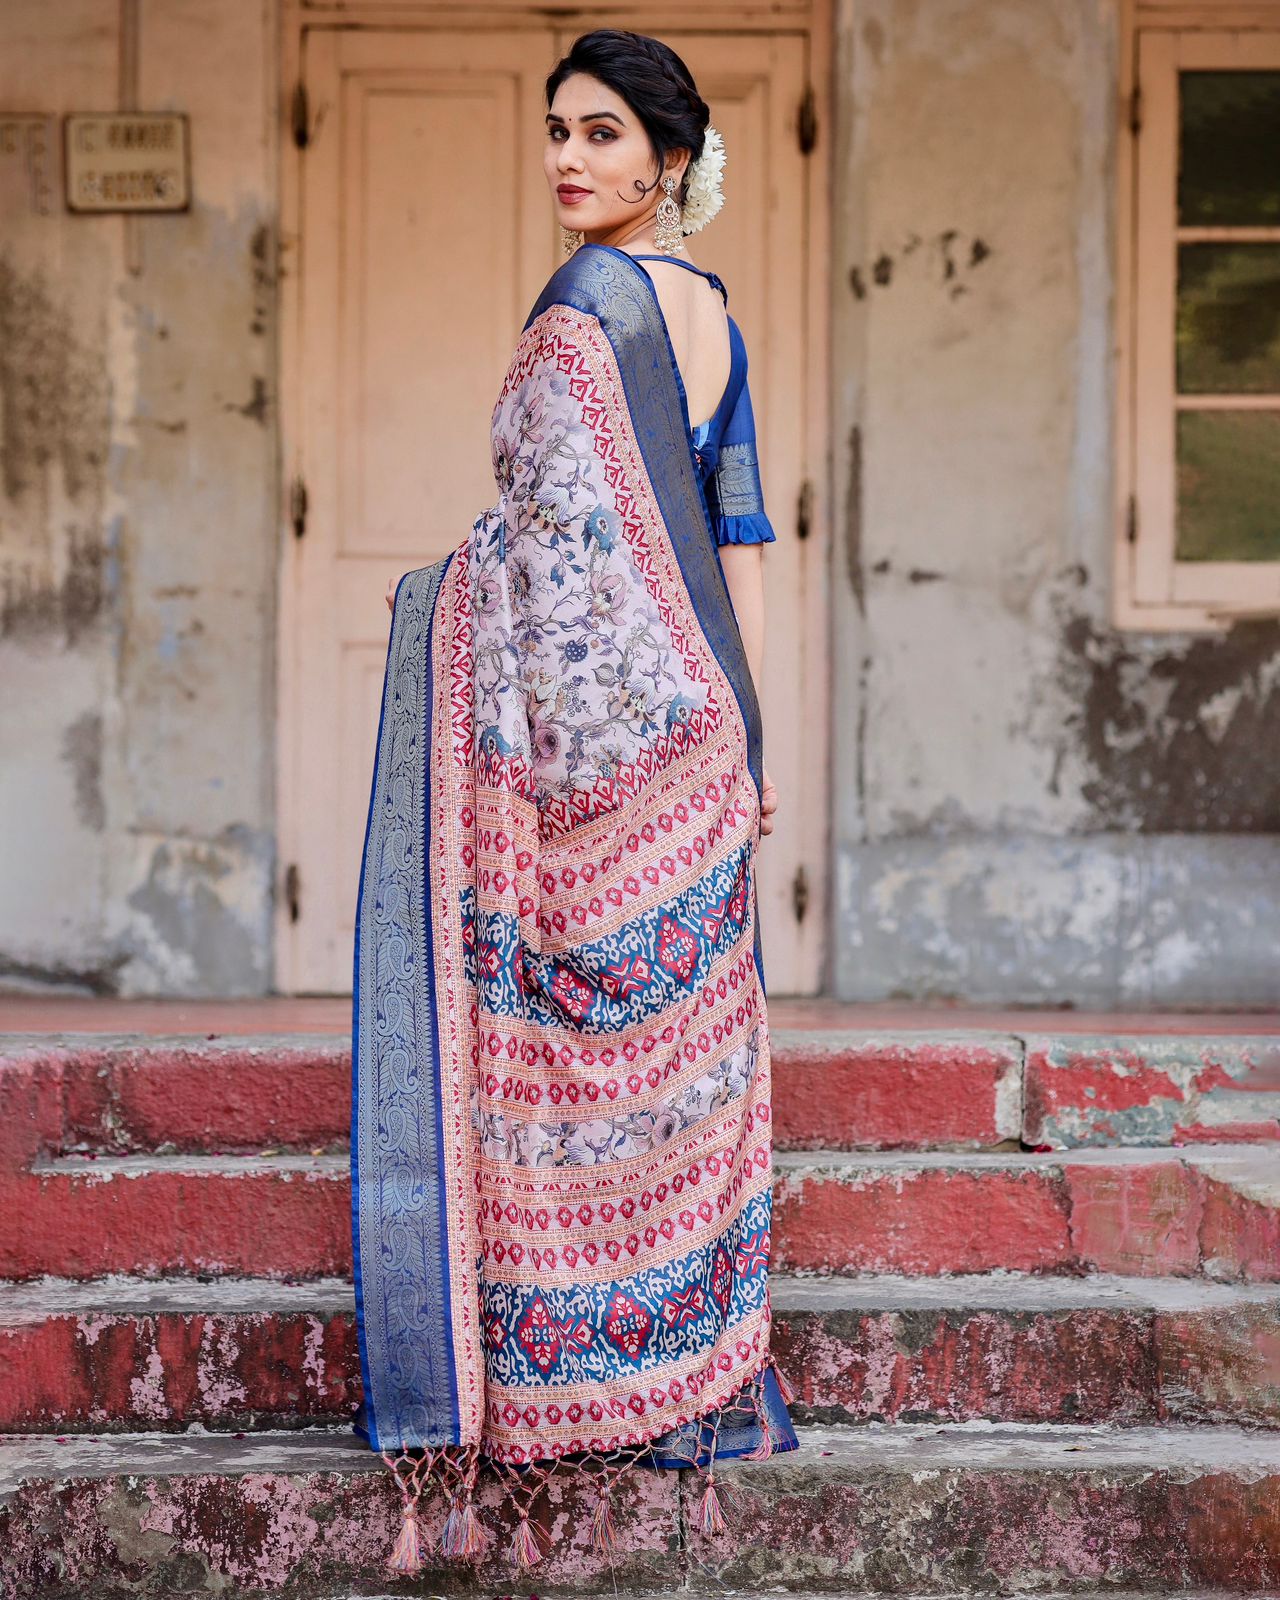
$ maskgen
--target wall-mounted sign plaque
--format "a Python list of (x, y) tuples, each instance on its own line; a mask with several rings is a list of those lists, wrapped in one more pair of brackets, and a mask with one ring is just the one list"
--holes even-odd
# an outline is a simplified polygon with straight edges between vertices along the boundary
[(117, 113), (68, 115), (64, 120), (67, 203), (69, 210), (83, 212), (148, 212), (185, 210), (190, 202), (188, 120), (184, 113)]

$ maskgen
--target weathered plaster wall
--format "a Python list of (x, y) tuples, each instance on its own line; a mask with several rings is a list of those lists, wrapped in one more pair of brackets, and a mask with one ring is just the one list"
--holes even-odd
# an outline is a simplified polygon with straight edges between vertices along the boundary
[[(1118, 634), (1108, 625), (1116, 0), (840, 0), (836, 46), (835, 460), (841, 494), (835, 568), (835, 989), (848, 997), (936, 995), (1099, 1004), (1275, 1003), (1280, 997), (1280, 631), (1265, 623), (1216, 639)], [(0, 248), (0, 980), (130, 993), (255, 993), (269, 987), (273, 819), (272, 653), (275, 611), (274, 74), (270, 0), (141, 0), (140, 104), (192, 115), (194, 205), (189, 215), (140, 221), (141, 273), (129, 271), (120, 218), (7, 213)], [(61, 112), (116, 103), (118, 0), (9, 0), (0, 12), (0, 110)]]
[[(130, 271), (122, 218), (73, 216), (63, 208), (61, 179), (51, 215), (8, 213), (0, 237), (0, 863), (0, 982), (126, 993), (245, 994), (268, 987), (272, 869), (272, 730), (274, 593), (274, 129), (266, 122), (272, 41), (265, 0), (141, 0), (138, 106), (191, 114), (193, 203), (190, 213), (139, 219), (140, 272)], [(119, 0), (9, 0), (0, 12), (0, 110), (60, 113), (118, 105)]]
[(1257, 1004), (1280, 1001), (1280, 631), (1275, 624), (1240, 626), (1219, 638), (1118, 633), (1109, 626), (1114, 158), (1119, 38), (1116, 0), (842, 0), (835, 65), (841, 106), (835, 181), (836, 468), (843, 499), (836, 553), (836, 991), (850, 998), (923, 995), (1086, 1004)]

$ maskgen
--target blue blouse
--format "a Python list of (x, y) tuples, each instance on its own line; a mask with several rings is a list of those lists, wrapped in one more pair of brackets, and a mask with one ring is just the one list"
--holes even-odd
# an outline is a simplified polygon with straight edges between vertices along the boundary
[[(702, 480), (717, 544), (773, 542), (777, 537), (765, 512), (759, 474), (753, 413), (747, 377), (747, 355), (744, 338), (733, 316), (728, 316), (732, 370), (718, 406), (709, 419), (691, 428), (691, 441)], [(661, 255), (631, 256), (631, 260), (668, 260), (708, 278), (727, 304), (727, 289), (719, 276), (676, 257)]]

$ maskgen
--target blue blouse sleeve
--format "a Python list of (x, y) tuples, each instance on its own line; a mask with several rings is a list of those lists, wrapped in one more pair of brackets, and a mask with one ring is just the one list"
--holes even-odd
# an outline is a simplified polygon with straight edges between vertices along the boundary
[(721, 442), (712, 479), (712, 523), (718, 545), (772, 542), (777, 538), (764, 508), (758, 465), (753, 411), (747, 377), (745, 373), (740, 390)]

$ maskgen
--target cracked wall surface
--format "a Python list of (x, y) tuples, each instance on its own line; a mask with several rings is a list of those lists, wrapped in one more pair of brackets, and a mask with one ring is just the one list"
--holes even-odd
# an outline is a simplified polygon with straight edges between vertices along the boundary
[[(194, 0), (144, 0), (139, 7), (139, 105), (188, 112), (192, 130), (192, 204), (188, 213), (137, 218), (73, 215), (64, 210), (60, 177), (51, 213), (8, 215), (0, 242), (0, 751), (0, 985), (119, 994), (256, 994), (268, 987), (274, 824), (272, 790), (275, 382), (273, 182), (266, 115), (270, 9), (253, 0), (209, 7)], [(111, 0), (72, 0), (56, 8), (12, 0), (0, 18), (0, 106), (57, 115), (117, 105), (120, 8)]]
[[(1218, 637), (1118, 633), (1109, 623), (1118, 0), (1069, 7), (1032, 0), (839, 0), (834, 41), (833, 228), (834, 698), (831, 985), (839, 995), (1104, 1005), (1264, 1005), (1280, 1000), (1280, 625), (1253, 621)], [(140, 0), (140, 104), (191, 115), (193, 208), (185, 215), (140, 218), (131, 255), (120, 217), (15, 214), (0, 244), (0, 824), (14, 846), (0, 853), (0, 985), (128, 994), (253, 994), (270, 988), (274, 821), (277, 380), (273, 8), (259, 0)], [(116, 103), (119, 11), (113, 0), (11, 0), (0, 18), (0, 102), (10, 111), (61, 113)]]
[(932, 997), (1103, 1005), (1264, 1005), (1280, 1000), (1280, 624), (1252, 621), (1216, 637), (1119, 632), (1110, 625), (1115, 158), (1119, 52), (1118, 5), (1059, 6), (1016, 0), (847, 0), (839, 9), (834, 229), (836, 552), (834, 988), (845, 998)]

